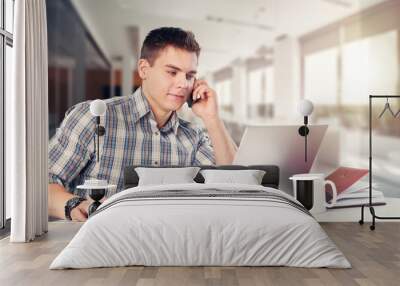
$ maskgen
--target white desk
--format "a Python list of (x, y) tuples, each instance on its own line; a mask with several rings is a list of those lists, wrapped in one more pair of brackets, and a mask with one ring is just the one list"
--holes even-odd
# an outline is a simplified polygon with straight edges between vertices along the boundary
[[(319, 222), (358, 222), (361, 217), (361, 207), (351, 207), (353, 208), (330, 209), (325, 212), (313, 215)], [(400, 198), (384, 198), (387, 204), (382, 206), (374, 206), (375, 211), (375, 215), (380, 216), (385, 216), (396, 217), (400, 216)], [(368, 207), (364, 207), (364, 222), (372, 222), (372, 217)], [(382, 220), (376, 219), (376, 222), (379, 223), (379, 221), (400, 221), (400, 220)]]
[[(320, 222), (358, 222), (361, 218), (361, 207), (351, 207), (353, 208), (330, 209), (325, 212), (313, 215)], [(385, 198), (386, 205), (380, 206), (374, 206), (375, 215), (379, 216), (388, 217), (400, 217), (400, 198), (394, 198), (386, 195), (387, 192), (383, 191)], [(335, 170), (338, 166), (333, 166), (316, 162), (313, 167), (312, 173), (320, 173), (329, 174)], [(365, 207), (364, 210), (364, 222), (372, 222), (372, 217), (370, 213), (369, 208)], [(376, 219), (377, 224), (381, 221), (400, 221), (400, 220), (382, 220)], [(348, 165), (352, 166), (353, 165), (344, 163), (342, 165), (344, 166)], [(364, 166), (358, 166), (368, 168), (368, 165)]]

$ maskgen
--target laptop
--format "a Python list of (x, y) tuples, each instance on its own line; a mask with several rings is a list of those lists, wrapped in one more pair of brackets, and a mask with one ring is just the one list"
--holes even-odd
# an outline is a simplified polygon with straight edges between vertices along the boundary
[(301, 125), (273, 125), (269, 126), (248, 126), (243, 135), (233, 163), (239, 165), (252, 165), (256, 164), (269, 165), (277, 165), (280, 169), (280, 179), (279, 188), (288, 193), (293, 194), (292, 183), (288, 178), (295, 174), (308, 173), (311, 168), (327, 129), (329, 125), (307, 125), (310, 131), (307, 137), (307, 161), (305, 161), (305, 138), (299, 135), (298, 130)]

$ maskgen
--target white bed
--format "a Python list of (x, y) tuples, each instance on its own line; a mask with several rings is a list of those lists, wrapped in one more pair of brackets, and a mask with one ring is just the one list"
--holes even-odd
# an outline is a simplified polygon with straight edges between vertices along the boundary
[(350, 268), (350, 264), (313, 217), (293, 198), (281, 191), (263, 186), (231, 184), (192, 184), (183, 184), (148, 186), (140, 186), (128, 189), (115, 195), (102, 204), (98, 210), (81, 228), (72, 240), (50, 265), (50, 269), (108, 267), (135, 265), (158, 266), (276, 266)]

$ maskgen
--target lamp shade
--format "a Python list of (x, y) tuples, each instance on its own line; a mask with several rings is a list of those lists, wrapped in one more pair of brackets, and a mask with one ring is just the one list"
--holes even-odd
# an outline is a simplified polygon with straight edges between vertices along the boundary
[(106, 104), (103, 100), (97, 99), (90, 103), (90, 111), (93, 116), (103, 116), (106, 112)]
[(298, 109), (298, 110), (302, 116), (308, 116), (312, 113), (314, 108), (313, 104), (310, 100), (304, 99), (303, 99), (299, 102)]

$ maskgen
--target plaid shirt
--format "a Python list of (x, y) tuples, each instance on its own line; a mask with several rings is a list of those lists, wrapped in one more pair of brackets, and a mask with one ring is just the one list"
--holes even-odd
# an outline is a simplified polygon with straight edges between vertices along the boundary
[(173, 112), (170, 118), (162, 128), (158, 128), (149, 104), (139, 88), (133, 95), (118, 97), (106, 100), (107, 110), (105, 116), (101, 118), (101, 123), (106, 129), (105, 135), (100, 137), (100, 159), (97, 163), (94, 145), (95, 118), (89, 113), (90, 101), (77, 104), (68, 110), (60, 127), (50, 141), (49, 150), (49, 183), (57, 183), (63, 185), (69, 192), (84, 195), (75, 188), (89, 178), (106, 179), (111, 184), (117, 185), (117, 192), (123, 190), (123, 174), (125, 166), (136, 165), (157, 166), (178, 165), (182, 166), (205, 165), (215, 164), (214, 154), (207, 135), (199, 128), (180, 118)]

